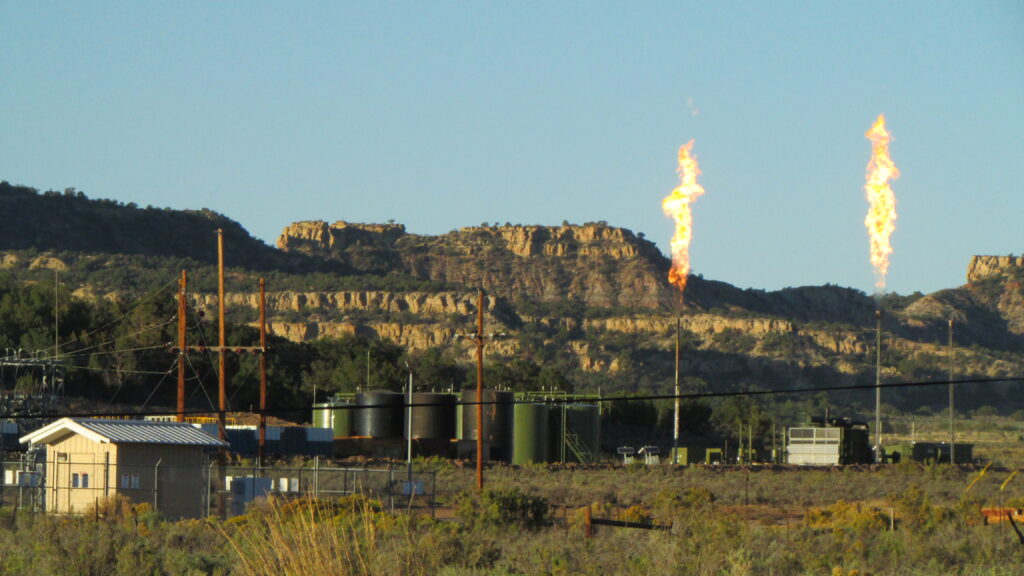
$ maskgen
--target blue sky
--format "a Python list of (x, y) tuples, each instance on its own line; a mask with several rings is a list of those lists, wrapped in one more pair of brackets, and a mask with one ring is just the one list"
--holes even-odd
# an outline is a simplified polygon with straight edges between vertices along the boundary
[(887, 286), (896, 293), (927, 292), (962, 284), (969, 255), (1024, 252), (1024, 185), (1024, 6), (1023, 2), (437, 2), (247, 2), (0, 2), (0, 179), (41, 189), (75, 187), (93, 197), (179, 208), (210, 208), (226, 214), (269, 243), (291, 221), (314, 219), (404, 223), (411, 233), (434, 234), (484, 222), (558, 225), (602, 220), (643, 233), (666, 252), (673, 223), (661, 214), (660, 201), (676, 184), (676, 151), (692, 138), (706, 193), (694, 205), (693, 273), (743, 286), (769, 289), (830, 283), (873, 291), (862, 186), (871, 146), (863, 134), (882, 112), (893, 135), (891, 154), (903, 176), (893, 183), (899, 214)]

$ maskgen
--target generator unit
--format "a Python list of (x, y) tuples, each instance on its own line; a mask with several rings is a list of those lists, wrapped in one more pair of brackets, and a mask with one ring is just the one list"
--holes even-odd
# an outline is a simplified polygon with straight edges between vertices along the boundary
[(867, 423), (852, 422), (847, 419), (834, 419), (827, 422), (808, 426), (789, 428), (787, 432), (787, 463), (799, 465), (821, 466), (871, 463), (872, 456)]

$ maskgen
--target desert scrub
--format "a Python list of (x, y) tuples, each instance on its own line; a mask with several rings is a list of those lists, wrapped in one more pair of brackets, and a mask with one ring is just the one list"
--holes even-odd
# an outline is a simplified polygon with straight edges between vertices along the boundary
[(108, 576), (151, 574), (168, 575), (227, 575), (234, 561), (226, 552), (223, 539), (209, 523), (199, 520), (167, 522), (147, 509), (137, 510), (120, 502), (102, 502), (89, 516), (61, 517), (0, 508), (0, 574), (26, 576), (74, 575), (79, 576), (99, 575)]
[(221, 525), (222, 533), (237, 558), (235, 573), (255, 576), (268, 575), (283, 576), (317, 574), (407, 574), (426, 573), (426, 567), (418, 563), (411, 547), (406, 545), (412, 538), (408, 518), (383, 514), (372, 501), (356, 498), (335, 502), (306, 499), (287, 501), (271, 498), (245, 515)]
[(458, 518), (468, 527), (475, 529), (485, 529), (511, 525), (528, 529), (537, 529), (551, 524), (549, 501), (543, 497), (527, 495), (517, 488), (486, 490), (478, 495), (474, 493), (464, 493), (459, 500), (457, 507)]

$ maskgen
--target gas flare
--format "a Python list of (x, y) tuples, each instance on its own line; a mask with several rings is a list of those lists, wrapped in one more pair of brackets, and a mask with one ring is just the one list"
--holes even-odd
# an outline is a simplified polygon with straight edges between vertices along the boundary
[(871, 262), (875, 270), (876, 280), (876, 291), (880, 293), (885, 291), (886, 276), (889, 265), (889, 257), (893, 250), (890, 241), (897, 217), (895, 206), (896, 200), (888, 181), (899, 178), (899, 172), (889, 155), (890, 133), (886, 130), (884, 114), (879, 116), (873, 126), (865, 135), (872, 143), (872, 156), (867, 168), (865, 191), (869, 204), (869, 208), (865, 223), (870, 241)]
[(704, 188), (697, 183), (697, 177), (700, 173), (696, 157), (690, 154), (694, 141), (692, 140), (679, 148), (677, 172), (680, 178), (680, 184), (663, 201), (662, 205), (664, 213), (675, 220), (675, 232), (671, 241), (672, 265), (669, 274), (669, 281), (679, 289), (681, 299), (686, 286), (690, 265), (689, 248), (692, 236), (692, 217), (690, 205), (695, 199), (704, 193)]

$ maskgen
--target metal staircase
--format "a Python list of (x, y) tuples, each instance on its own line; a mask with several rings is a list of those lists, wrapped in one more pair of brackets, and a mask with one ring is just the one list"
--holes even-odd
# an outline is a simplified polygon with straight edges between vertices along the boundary
[(565, 444), (580, 463), (592, 463), (595, 457), (581, 440), (577, 434), (566, 431), (564, 435)]

